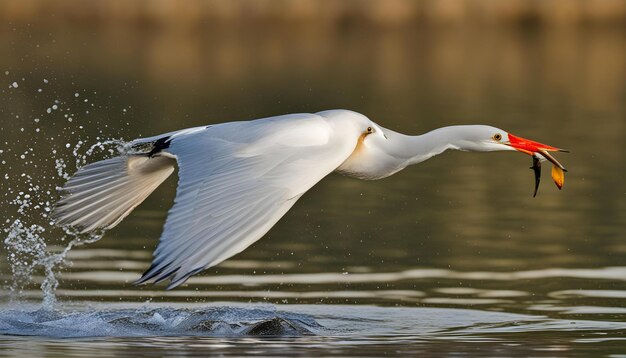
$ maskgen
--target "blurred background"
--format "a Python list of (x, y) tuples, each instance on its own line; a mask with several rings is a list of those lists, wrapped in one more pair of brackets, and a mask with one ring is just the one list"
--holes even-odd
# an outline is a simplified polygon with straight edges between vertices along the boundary
[[(73, 149), (83, 154), (87, 146), (107, 138), (131, 139), (193, 126), (297, 112), (344, 108), (361, 112), (383, 126), (413, 135), (446, 125), (478, 123), (494, 125), (519, 135), (572, 151), (558, 156), (568, 169), (564, 191), (557, 191), (546, 172), (537, 198), (532, 198), (533, 179), (528, 156), (509, 153), (473, 154), (450, 152), (379, 182), (366, 182), (332, 175), (305, 196), (266, 237), (240, 255), (190, 281), (191, 285), (168, 293), (152, 287), (136, 288), (130, 284), (147, 268), (175, 190), (175, 176), (102, 240), (70, 251), (72, 266), (61, 271), (60, 298), (154, 300), (267, 300), (271, 302), (321, 302), (480, 307), (510, 311), (540, 311), (550, 315), (567, 314), (573, 305), (604, 308), (590, 313), (616, 320), (622, 319), (626, 271), (626, 140), (626, 2), (615, 0), (575, 1), (472, 0), (236, 1), (19, 1), (0, 1), (0, 106), (3, 214), (8, 225), (16, 218), (46, 226), (46, 211), (32, 207), (18, 214), (19, 202), (29, 192), (41, 202), (53, 202), (62, 179), (56, 173), (62, 158), (69, 173), (75, 170)], [(49, 227), (44, 235), (49, 249), (59, 249), (61, 235)], [(43, 274), (38, 268), (25, 294), (37, 297)], [(7, 260), (0, 267), (7, 288), (13, 278)]]

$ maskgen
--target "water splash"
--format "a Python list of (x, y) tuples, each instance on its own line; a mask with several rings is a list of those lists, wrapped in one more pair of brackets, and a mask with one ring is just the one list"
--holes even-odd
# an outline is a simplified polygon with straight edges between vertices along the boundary
[(67, 263), (66, 260), (67, 253), (74, 247), (96, 242), (103, 236), (104, 232), (92, 233), (85, 239), (81, 238), (77, 233), (65, 231), (69, 236), (74, 237), (64, 249), (58, 253), (49, 253), (34, 263), (43, 267), (45, 272), (45, 277), (41, 285), (43, 295), (42, 308), (46, 310), (50, 310), (53, 309), (56, 303), (56, 290), (59, 284), (59, 282), (55, 274), (55, 269), (59, 269)]
[(43, 310), (39, 309), (32, 311), (21, 307), (17, 310), (0, 310), (0, 335), (40, 336), (62, 338), (108, 337), (193, 336), (231, 337), (260, 336), (287, 337), (316, 335), (324, 332), (324, 328), (312, 317), (306, 314), (278, 310), (272, 306), (220, 306), (205, 308), (182, 308), (137, 306), (123, 309), (107, 307), (100, 307), (96, 309), (88, 308), (76, 311)]
[[(2, 229), (5, 234), (4, 244), (12, 277), (8, 284), (11, 302), (21, 301), (24, 288), (34, 284), (34, 274), (41, 270), (45, 274), (40, 285), (43, 294), (42, 309), (52, 310), (56, 302), (55, 292), (59, 284), (57, 276), (59, 271), (68, 265), (66, 258), (68, 252), (74, 247), (95, 242), (103, 236), (104, 231), (81, 234), (70, 228), (57, 228), (49, 217), (54, 205), (55, 191), (60, 189), (57, 184), (66, 181), (74, 171), (93, 160), (92, 155), (109, 156), (121, 153), (126, 143), (119, 139), (102, 139), (98, 136), (95, 143), (87, 147), (88, 137), (82, 133), (83, 126), (75, 120), (80, 117), (70, 109), (69, 101), (55, 99), (53, 104), (32, 120), (37, 125), (25, 151), (17, 150), (18, 146), (5, 142), (8, 147), (0, 149), (0, 153), (3, 157), (1, 162), (8, 170), (4, 176), (5, 182), (10, 183), (4, 195), (6, 206), (14, 206), (15, 214), (9, 214)], [(53, 122), (64, 117), (69, 124), (62, 129), (65, 134), (78, 139), (75, 144), (65, 143), (59, 148), (47, 142), (53, 138), (42, 136), (45, 132), (39, 127), (47, 120)], [(51, 166), (52, 176), (32, 174), (37, 170)], [(50, 148), (49, 154), (42, 156), (36, 155), (35, 148)], [(7, 165), (7, 160), (11, 161), (9, 154), (13, 154), (13, 163)], [(21, 138), (17, 138), (13, 144), (20, 143)], [(16, 167), (23, 168), (19, 175)], [(25, 134), (25, 129), (21, 127), (21, 132)], [(19, 119), (21, 115), (14, 115)], [(47, 143), (38, 143), (39, 140)]]
[(11, 298), (12, 302), (19, 301), (24, 287), (30, 283), (35, 270), (41, 267), (44, 271), (44, 279), (41, 284), (43, 296), (42, 307), (47, 310), (53, 309), (56, 302), (55, 292), (59, 283), (55, 273), (67, 264), (65, 260), (67, 254), (73, 247), (95, 242), (101, 238), (103, 233), (90, 234), (86, 239), (70, 229), (65, 229), (66, 236), (72, 238), (64, 249), (58, 253), (50, 252), (44, 236), (47, 228), (36, 224), (28, 225), (18, 218), (5, 230), (7, 236), (4, 241), (12, 274), (12, 282), (10, 286)]
[[(54, 308), (56, 301), (55, 293), (59, 283), (57, 276), (58, 271), (67, 265), (66, 258), (67, 254), (72, 248), (98, 241), (104, 234), (103, 230), (85, 234), (80, 234), (71, 228), (62, 228), (61, 242), (67, 242), (64, 248), (58, 252), (54, 252), (49, 248), (45, 237), (47, 233), (57, 236), (59, 228), (54, 228), (54, 223), (49, 221), (43, 224), (29, 222), (38, 221), (38, 217), (47, 218), (52, 209), (53, 204), (48, 200), (39, 205), (37, 200), (40, 195), (39, 185), (35, 184), (30, 176), (25, 176), (33, 194), (25, 194), (21, 190), (11, 203), (17, 205), (18, 217), (13, 220), (7, 220), (8, 227), (4, 229), (6, 236), (4, 243), (13, 278), (10, 288), (12, 302), (19, 300), (24, 287), (30, 284), (34, 271), (42, 268), (44, 272), (44, 278), (41, 284), (41, 288), (43, 295), (42, 308), (50, 310)], [(96, 150), (105, 151), (110, 153), (120, 149), (125, 144), (119, 140), (107, 140), (92, 145), (84, 153), (80, 152), (82, 141), (77, 144), (72, 151), (75, 161), (76, 168), (82, 167)], [(55, 158), (55, 168), (58, 176), (66, 181), (70, 177), (65, 162), (62, 158)], [(44, 195), (48, 195), (52, 192), (47, 190)]]
[(9, 227), (3, 229), (7, 235), (4, 242), (8, 260), (11, 270), (13, 279), (10, 288), (12, 300), (17, 299), (21, 296), (22, 288), (29, 282), (36, 263), (44, 257), (47, 246), (42, 236), (46, 229), (38, 224), (27, 225), (19, 219), (15, 219), (12, 223), (9, 219), (6, 223), (11, 223)]
[[(548, 337), (555, 338), (560, 344), (581, 337), (622, 340), (626, 323), (595, 320), (550, 318), (543, 316), (469, 309), (421, 307), (383, 307), (364, 305), (313, 305), (301, 304), (293, 305), (227, 304), (213, 303), (208, 308), (204, 304), (178, 305), (173, 307), (156, 304), (117, 304), (108, 302), (64, 311), (48, 311), (21, 306), (17, 309), (0, 310), (0, 336), (35, 336), (57, 338), (118, 337), (122, 338), (143, 337), (240, 337), (261, 336), (284, 337), (322, 336), (344, 339), (354, 339), (353, 344), (370, 344), (377, 340), (382, 340), (388, 344), (396, 344), (401, 341), (416, 343), (422, 340), (430, 341), (436, 339), (444, 341), (515, 338), (529, 342)], [(73, 340), (62, 340), (64, 345)], [(78, 344), (84, 344), (85, 340), (79, 340)], [(199, 344), (195, 338), (192, 344)]]

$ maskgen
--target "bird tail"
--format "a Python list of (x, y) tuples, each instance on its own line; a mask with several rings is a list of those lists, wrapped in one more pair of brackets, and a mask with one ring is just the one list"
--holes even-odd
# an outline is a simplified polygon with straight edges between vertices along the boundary
[(108, 229), (114, 227), (162, 183), (173, 172), (175, 159), (165, 156), (131, 155), (125, 155), (89, 164), (77, 171), (61, 190), (62, 198), (56, 203), (51, 217), (57, 226), (72, 226), (77, 228), (83, 233), (99, 228), (104, 228)]

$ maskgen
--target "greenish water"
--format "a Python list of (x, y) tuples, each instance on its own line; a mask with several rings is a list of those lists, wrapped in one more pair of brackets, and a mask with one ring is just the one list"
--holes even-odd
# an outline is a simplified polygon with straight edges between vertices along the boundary
[[(605, 355), (626, 353), (626, 147), (626, 43), (621, 29), (515, 32), (409, 29), (400, 32), (353, 27), (331, 34), (302, 29), (209, 26), (192, 33), (154, 29), (75, 26), (45, 28), (4, 23), (0, 37), (0, 113), (1, 207), (6, 229), (18, 218), (26, 225), (39, 224), (49, 251), (63, 250), (69, 238), (46, 224), (44, 204), (57, 198), (54, 187), (64, 182), (57, 174), (58, 159), (64, 159), (69, 173), (75, 169), (73, 150), (80, 140), (85, 143), (76, 151), (82, 155), (90, 145), (108, 138), (131, 139), (198, 125), (341, 107), (359, 111), (387, 128), (415, 134), (450, 124), (483, 123), (571, 151), (558, 157), (569, 170), (563, 191), (557, 191), (546, 172), (538, 196), (532, 199), (533, 181), (529, 157), (514, 153), (447, 153), (381, 181), (368, 182), (332, 175), (311, 190), (263, 239), (232, 259), (193, 278), (182, 288), (165, 292), (162, 287), (136, 287), (131, 284), (148, 266), (175, 189), (176, 178), (170, 179), (121, 224), (98, 241), (69, 250), (67, 262), (53, 270), (59, 280), (56, 313), (37, 312), (45, 272), (40, 266), (27, 273), (19, 304), (9, 303), (14, 276), (4, 247), (0, 268), (2, 289), (0, 356), (50, 355), (165, 354), (175, 348), (185, 354), (364, 355), (465, 352), (483, 355)], [(278, 317), (304, 324), (311, 334), (280, 330), (270, 339), (236, 330), (222, 335), (177, 327), (178, 318), (217, 306), (216, 320), (243, 326)], [(29, 193), (29, 206), (22, 210), (10, 201)], [(97, 150), (88, 161), (108, 155)], [(269, 312), (263, 317), (252, 314), (256, 309)]]

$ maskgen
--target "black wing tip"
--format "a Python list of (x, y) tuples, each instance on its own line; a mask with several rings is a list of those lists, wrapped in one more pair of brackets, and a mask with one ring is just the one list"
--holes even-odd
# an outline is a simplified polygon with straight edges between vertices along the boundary
[(192, 276), (197, 274), (205, 269), (204, 267), (200, 267), (192, 270), (186, 273), (182, 276), (180, 278), (172, 279), (172, 280), (166, 288), (168, 291), (173, 289), (184, 283)]
[(144, 284), (158, 276), (168, 267), (173, 263), (171, 262), (161, 266), (161, 261), (154, 261), (151, 265), (142, 275), (142, 276), (132, 284), (136, 285), (140, 285)]
[(166, 136), (161, 138), (160, 138), (155, 141), (151, 150), (147, 154), (148, 157), (152, 157), (159, 153), (163, 150), (169, 148), (170, 146), (171, 140), (170, 142), (171, 137), (170, 136)]

